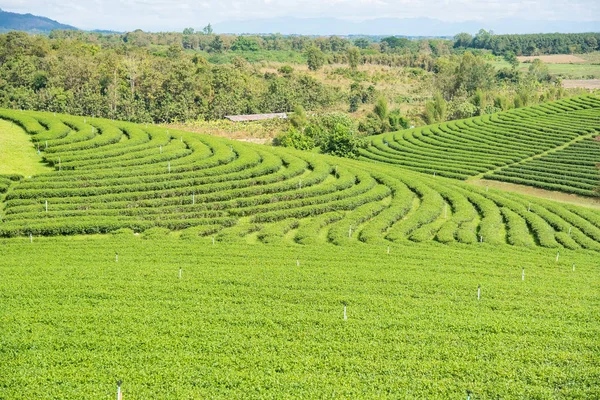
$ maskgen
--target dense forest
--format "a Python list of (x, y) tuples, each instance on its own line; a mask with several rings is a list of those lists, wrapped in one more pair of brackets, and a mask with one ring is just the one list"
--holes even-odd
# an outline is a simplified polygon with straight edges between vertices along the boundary
[[(374, 110), (381, 99), (390, 104), (392, 121), (376, 112), (361, 112), (356, 123), (362, 132), (372, 134), (406, 124), (398, 109), (405, 101), (423, 107), (409, 116), (411, 124), (428, 123), (489, 113), (561, 97), (564, 93), (541, 62), (532, 63), (527, 72), (519, 71), (515, 67), (496, 69), (488, 62), (490, 51), (482, 49), (465, 50), (466, 42), (435, 39), (410, 40), (406, 38), (388, 37), (376, 42), (368, 38), (315, 37), (271, 35), (265, 36), (244, 36), (216, 35), (208, 25), (201, 33), (188, 28), (182, 33), (149, 33), (138, 31), (121, 34), (106, 34), (76, 31), (54, 31), (48, 36), (11, 32), (0, 35), (0, 107), (53, 111), (79, 115), (89, 115), (140, 122), (164, 122), (221, 119), (224, 115), (292, 111), (297, 105), (310, 112)], [(411, 89), (411, 96), (400, 96), (385, 89), (395, 86), (399, 76)], [(497, 37), (480, 31), (467, 46), (484, 48), (484, 37)], [(332, 66), (324, 78), (317, 73), (326, 65)], [(264, 61), (277, 61), (275, 68), (265, 68)]]
[(454, 47), (485, 49), (490, 50), (497, 55), (513, 54), (519, 56), (531, 56), (551, 54), (562, 54), (587, 53), (600, 50), (600, 33), (584, 33), (564, 34), (560, 33), (544, 34), (527, 34), (495, 35), (491, 32), (480, 30), (478, 34), (473, 36), (467, 33), (458, 34), (455, 38)]

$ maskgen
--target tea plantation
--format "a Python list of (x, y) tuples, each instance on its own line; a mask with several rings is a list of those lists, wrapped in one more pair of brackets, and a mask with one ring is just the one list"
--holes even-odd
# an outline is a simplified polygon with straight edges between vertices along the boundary
[[(280, 148), (255, 145), (148, 125), (39, 112), (0, 110), (2, 125), (32, 141), (25, 157), (39, 174), (4, 173), (0, 178), (0, 399), (48, 399), (115, 398), (117, 380), (121, 379), (124, 399), (283, 398), (416, 398), (443, 399), (550, 398), (587, 399), (600, 397), (600, 296), (600, 209), (541, 199), (469, 184), (467, 178), (484, 177), (592, 196), (598, 179), (600, 98), (585, 96), (502, 113), (374, 137), (358, 161)], [(9, 151), (0, 145), (0, 160), (8, 159)]]

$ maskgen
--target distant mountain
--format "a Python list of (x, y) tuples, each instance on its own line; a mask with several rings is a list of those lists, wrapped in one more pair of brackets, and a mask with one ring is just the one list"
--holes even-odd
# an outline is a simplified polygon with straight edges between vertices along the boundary
[(392, 35), (415, 36), (452, 36), (461, 32), (477, 33), (481, 29), (492, 30), (495, 34), (518, 33), (552, 33), (556, 32), (565, 33), (596, 32), (600, 31), (600, 21), (588, 22), (562, 21), (551, 21), (512, 19), (501, 19), (493, 21), (477, 21), (449, 22), (428, 18), (381, 18), (356, 22), (349, 21), (333, 18), (305, 18), (282, 17), (278, 18), (222, 22), (212, 25), (216, 33), (272, 33), (310, 35)]
[(45, 17), (37, 16), (30, 14), (20, 14), (11, 12), (7, 12), (0, 9), (0, 32), (6, 32), (12, 30), (17, 30), (21, 31), (42, 33), (49, 32), (56, 29), (61, 30), (75, 30), (78, 29), (72, 26), (63, 24)]

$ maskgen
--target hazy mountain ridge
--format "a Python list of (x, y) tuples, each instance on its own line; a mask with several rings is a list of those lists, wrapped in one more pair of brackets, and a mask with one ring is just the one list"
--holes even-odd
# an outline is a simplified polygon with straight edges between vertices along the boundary
[(56, 29), (65, 30), (76, 30), (77, 28), (69, 25), (63, 24), (51, 19), (45, 17), (32, 15), (33, 14), (22, 14), (4, 11), (0, 9), (0, 32), (6, 32), (12, 30), (31, 32), (49, 32)]
[(498, 34), (517, 33), (578, 33), (600, 31), (600, 21), (585, 22), (571, 21), (551, 21), (512, 19), (501, 19), (494, 21), (477, 21), (449, 22), (428, 18), (381, 18), (359, 22), (355, 22), (332, 18), (307, 18), (282, 17), (276, 18), (239, 21), (226, 21), (214, 24), (215, 33), (272, 33), (310, 35), (394, 35), (417, 36), (452, 36), (461, 32), (475, 33), (481, 29), (491, 30)]

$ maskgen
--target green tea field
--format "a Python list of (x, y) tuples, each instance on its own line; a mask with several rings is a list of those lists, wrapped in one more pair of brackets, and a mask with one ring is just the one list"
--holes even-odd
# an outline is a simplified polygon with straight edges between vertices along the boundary
[(359, 160), (246, 143), (143, 124), (41, 112), (0, 110), (0, 303), (0, 399), (114, 399), (117, 380), (121, 379), (124, 399), (364, 398), (579, 399), (599, 398), (600, 376), (600, 209), (561, 202), (470, 184), (472, 179), (494, 179), (594, 198), (600, 180), (597, 165), (600, 161), (600, 98), (584, 96), (506, 112), (371, 137)]
[(586, 399), (600, 397), (598, 363), (600, 259), (596, 252), (562, 250), (556, 263), (557, 250), (516, 248), (503, 245), (455, 245), (407, 243), (388, 247), (363, 244), (343, 247), (325, 244), (308, 246), (211, 242), (208, 238), (179, 239), (165, 236), (119, 234), (108, 237), (80, 236), (68, 238), (1, 239), (0, 270), (0, 399), (49, 399), (114, 398), (116, 379), (123, 380), (124, 399), (170, 398), (174, 399), (387, 398), (465, 398), (468, 390), (474, 398), (553, 398)]

